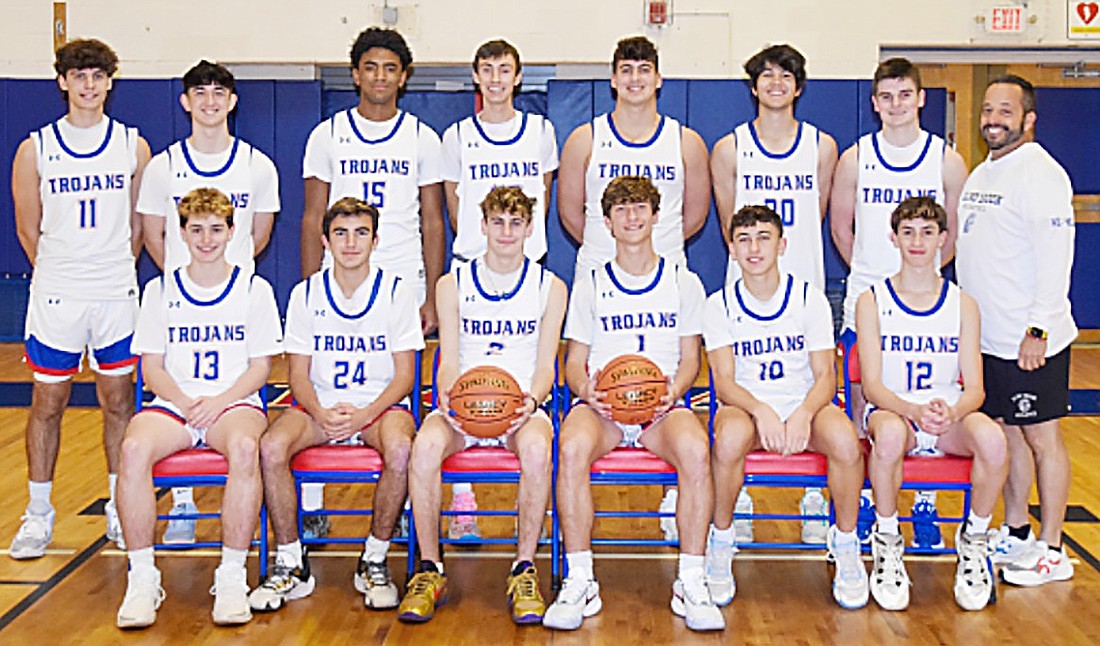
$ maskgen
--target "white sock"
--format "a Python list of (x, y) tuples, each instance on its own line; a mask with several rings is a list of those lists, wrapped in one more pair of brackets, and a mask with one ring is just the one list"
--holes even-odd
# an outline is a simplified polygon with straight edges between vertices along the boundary
[(118, 478), (117, 473), (108, 473), (109, 499), (114, 502), (116, 495), (117, 478)]
[[(847, 543), (859, 543), (859, 538), (857, 532), (855, 531), (846, 532), (842, 531), (837, 527), (834, 534), (834, 544), (839, 545)], [(896, 526), (897, 521), (896, 514), (893, 518)]]
[(190, 487), (173, 487), (172, 490), (173, 501), (174, 505), (194, 504), (193, 495), (193, 489)]
[(719, 529), (715, 526), (712, 525), (713, 536), (715, 541), (724, 543), (733, 544), (735, 541), (735, 531), (731, 520), (730, 526), (725, 529)]
[(389, 547), (391, 541), (384, 541), (377, 538), (370, 534), (365, 541), (363, 559), (371, 563), (381, 563), (385, 561)]
[(302, 509), (305, 511), (315, 511), (323, 508), (324, 504), (324, 485), (319, 483), (306, 483), (302, 485), (301, 502)]
[(154, 559), (154, 552), (153, 547), (149, 547), (135, 550), (129, 550), (127, 554), (131, 571), (136, 571), (155, 568)]
[(566, 556), (569, 573), (569, 578), (578, 578), (582, 580), (594, 580), (593, 565), (593, 554), (591, 550), (581, 552), (567, 553)]
[(678, 560), (678, 578), (682, 581), (697, 580), (702, 580), (704, 573), (704, 555), (692, 555), (681, 553)]
[(291, 543), (277, 546), (277, 551), (276, 555), (277, 561), (290, 566), (292, 569), (303, 565), (302, 558), (301, 544), (299, 539)]
[(876, 513), (877, 531), (884, 534), (895, 535), (900, 534), (898, 519), (897, 512), (889, 516), (883, 516)]
[(238, 567), (244, 570), (248, 551), (242, 550), (225, 547), (223, 546), (221, 554), (221, 565), (226, 566)]
[(50, 500), (52, 491), (52, 481), (38, 482), (28, 481), (28, 485), (30, 500), (27, 509), (39, 514), (48, 514), (53, 508)]
[(979, 516), (971, 509), (968, 516), (964, 530), (967, 534), (983, 534), (988, 531), (992, 515), (983, 517)]

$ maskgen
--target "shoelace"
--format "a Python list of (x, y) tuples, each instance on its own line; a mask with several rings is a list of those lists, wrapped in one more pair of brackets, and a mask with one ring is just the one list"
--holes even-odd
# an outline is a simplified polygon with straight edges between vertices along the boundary
[(576, 579), (567, 577), (559, 594), (559, 599), (565, 603), (570, 604), (576, 604), (585, 600), (585, 593), (588, 587), (588, 581), (583, 581)]
[(681, 582), (684, 599), (691, 604), (705, 606), (713, 603), (708, 590), (702, 580), (692, 584)]
[(881, 580), (891, 580), (899, 585), (904, 585), (907, 581), (907, 576), (904, 570), (902, 558), (902, 550), (889, 547), (882, 550), (882, 564), (880, 576)]
[(276, 562), (271, 573), (262, 585), (262, 587), (278, 591), (279, 590), (289, 587), (293, 584), (293, 568), (285, 564)]
[(841, 579), (847, 583), (857, 583), (863, 579), (862, 564), (859, 558), (859, 547), (858, 542), (852, 542), (833, 546), (833, 551), (834, 557)]
[(984, 585), (987, 581), (987, 573), (982, 566), (987, 550), (985, 545), (967, 542), (960, 542), (959, 551), (962, 563), (962, 571), (963, 577), (967, 584), (972, 586), (977, 585)]
[(367, 570), (367, 577), (374, 586), (386, 586), (389, 582), (389, 576), (385, 565), (383, 564), (368, 563)]
[(410, 594), (418, 596), (428, 594), (434, 586), (434, 581), (431, 575), (434, 573), (422, 572), (415, 575), (408, 585), (408, 590)]
[(529, 575), (527, 571), (511, 579), (508, 591), (509, 596), (515, 592), (516, 598), (523, 599), (534, 599), (537, 595), (537, 580), (533, 575)]
[(45, 538), (49, 532), (49, 524), (45, 518), (31, 514), (25, 514), (20, 518), (23, 522), (18, 532), (18, 535), (25, 538)]

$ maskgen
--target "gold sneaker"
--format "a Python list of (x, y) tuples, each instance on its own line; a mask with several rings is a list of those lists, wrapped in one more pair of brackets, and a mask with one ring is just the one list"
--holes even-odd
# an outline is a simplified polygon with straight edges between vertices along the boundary
[(518, 625), (541, 623), (546, 610), (546, 605), (540, 593), (536, 568), (528, 562), (525, 568), (518, 574), (509, 576), (507, 591), (512, 619)]
[(421, 623), (426, 622), (433, 617), (435, 608), (446, 602), (446, 578), (433, 569), (419, 572), (409, 581), (405, 595), (398, 608), (398, 619), (405, 622)]

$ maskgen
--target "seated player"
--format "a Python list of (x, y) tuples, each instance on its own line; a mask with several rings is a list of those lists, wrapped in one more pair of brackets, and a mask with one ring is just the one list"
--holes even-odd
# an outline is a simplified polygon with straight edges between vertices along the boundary
[(916, 197), (903, 200), (891, 215), (892, 241), (901, 253), (901, 271), (873, 285), (857, 302), (856, 318), (863, 389), (867, 401), (866, 424), (874, 445), (868, 467), (876, 504), (877, 525), (872, 537), (873, 567), (870, 590), (881, 608), (900, 611), (908, 606), (910, 582), (902, 560), (904, 545), (898, 528), (897, 499), (902, 479), (902, 462), (907, 453), (932, 451), (972, 457), (972, 509), (956, 535), (958, 562), (953, 593), (958, 604), (966, 610), (982, 610), (995, 593), (986, 539), (990, 518), (1006, 478), (1006, 440), (1000, 427), (978, 409), (984, 398), (979, 337), (979, 310), (974, 300), (938, 274), (936, 259), (947, 237), (947, 217), (943, 208), (928, 197)]
[(354, 587), (365, 596), (365, 606), (375, 609), (396, 608), (400, 599), (385, 559), (407, 495), (407, 461), (416, 427), (407, 401), (414, 384), (416, 352), (424, 347), (414, 289), (400, 277), (374, 266), (370, 260), (377, 243), (378, 209), (351, 196), (333, 203), (322, 218), (323, 245), (332, 255), (333, 265), (308, 277), (293, 288), (287, 310), (286, 335), (290, 388), (296, 403), (274, 422), (263, 437), (260, 448), (265, 497), (277, 546), (275, 563), (267, 579), (249, 595), (252, 610), (273, 611), (312, 592), (315, 582), (297, 532), (298, 501), (290, 467), (290, 458), (306, 448), (327, 443), (363, 443), (378, 450), (385, 464), (374, 493), (372, 525), (354, 576)]
[(164, 597), (160, 571), (154, 566), (153, 540), (156, 517), (156, 500), (151, 478), (154, 463), (178, 451), (206, 445), (224, 455), (228, 462), (228, 476), (222, 499), (222, 560), (215, 572), (213, 622), (224, 625), (247, 623), (250, 619), (245, 559), (256, 528), (262, 497), (258, 442), (268, 423), (258, 392), (268, 378), (272, 356), (282, 353), (280, 319), (272, 289), (262, 277), (249, 275), (224, 260), (225, 251), (234, 232), (232, 202), (216, 188), (197, 188), (184, 195), (178, 206), (181, 235), (191, 255), (190, 263), (146, 284), (132, 348), (141, 356), (145, 381), (157, 398), (131, 419), (122, 447), (118, 502), (129, 561), (128, 588), (117, 615), (117, 625), (123, 629), (150, 626)]
[(729, 252), (739, 265), (741, 277), (708, 297), (704, 317), (704, 336), (720, 408), (715, 416), (712, 464), (715, 484), (715, 513), (707, 550), (707, 579), (715, 604), (726, 605), (736, 593), (731, 563), (735, 549), (733, 518), (735, 499), (743, 481), (746, 455), (756, 448), (786, 456), (810, 450), (828, 456), (828, 485), (836, 511), (836, 524), (828, 529), (827, 546), (836, 566), (832, 594), (840, 606), (851, 609), (863, 607), (868, 601), (868, 578), (860, 557), (860, 545), (856, 530), (860, 493), (864, 475), (862, 451), (854, 424), (831, 402), (836, 392), (835, 357), (831, 310), (822, 290), (778, 269), (778, 259), (787, 249), (780, 217), (768, 206), (744, 206), (731, 218)]
[[(655, 254), (652, 239), (661, 196), (648, 178), (625, 176), (610, 181), (601, 198), (604, 222), (615, 241), (616, 258), (577, 276), (566, 328), (569, 345), (565, 379), (579, 398), (561, 425), (557, 495), (569, 573), (558, 596), (543, 618), (545, 627), (574, 630), (603, 607), (592, 563), (591, 537), (594, 512), (589, 470), (595, 461), (619, 445), (643, 446), (676, 467), (679, 483), (677, 518), (681, 548), (671, 607), (694, 630), (724, 629), (724, 618), (708, 592), (704, 576), (704, 550), (713, 497), (707, 433), (692, 411), (676, 405), (698, 374), (702, 308), (705, 298), (700, 280), (685, 267)], [(669, 379), (669, 389), (650, 424), (624, 425), (611, 420), (611, 409), (604, 392), (596, 390), (598, 374), (612, 359), (625, 354), (641, 354), (655, 363)]]
[[(441, 497), (441, 463), (448, 457), (475, 444), (501, 444), (517, 455), (522, 469), (516, 502), (519, 515), (517, 553), (508, 578), (507, 591), (513, 619), (518, 624), (539, 623), (546, 611), (533, 562), (550, 495), (553, 430), (550, 419), (538, 406), (552, 391), (556, 358), (567, 297), (565, 284), (546, 269), (524, 256), (525, 240), (533, 234), (538, 201), (525, 195), (518, 187), (494, 187), (481, 203), (483, 234), (488, 242), (485, 254), (439, 279), (436, 297), (440, 326), (440, 358), (436, 381), (440, 407), (426, 418), (414, 441), (410, 463), (410, 492), (421, 559), (419, 571), (409, 583), (397, 617), (404, 621), (421, 622), (429, 620), (447, 590), (438, 538)], [(449, 392), (458, 377), (471, 368), (483, 365), (499, 366), (515, 378), (525, 396), (524, 407), (507, 432), (499, 438), (481, 440), (463, 433), (460, 424), (449, 415)]]

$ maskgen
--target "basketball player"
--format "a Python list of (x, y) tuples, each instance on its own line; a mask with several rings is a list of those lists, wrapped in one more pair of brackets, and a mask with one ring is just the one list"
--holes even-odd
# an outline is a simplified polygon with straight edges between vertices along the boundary
[(779, 260), (787, 249), (781, 216), (767, 206), (753, 205), (740, 208), (730, 221), (729, 251), (739, 264), (741, 277), (708, 298), (704, 315), (704, 336), (715, 387), (721, 406), (715, 417), (712, 463), (715, 485), (715, 514), (707, 549), (707, 581), (715, 604), (728, 605), (736, 591), (731, 565), (735, 551), (733, 521), (735, 494), (742, 487), (746, 454), (757, 448), (787, 456), (809, 450), (828, 456), (828, 484), (836, 510), (836, 523), (828, 530), (827, 543), (836, 568), (832, 592), (839, 605), (849, 609), (862, 608), (868, 601), (868, 578), (860, 557), (860, 543), (856, 532), (860, 493), (864, 475), (862, 451), (854, 424), (831, 402), (836, 390), (835, 357), (831, 310), (823, 292), (808, 282), (779, 270)]
[[(569, 340), (566, 379), (578, 399), (561, 427), (557, 496), (569, 574), (557, 598), (544, 617), (544, 625), (557, 629), (578, 629), (584, 618), (598, 613), (602, 605), (592, 566), (591, 534), (594, 517), (589, 471), (593, 462), (621, 444), (646, 448), (676, 467), (679, 483), (677, 514), (681, 549), (677, 578), (673, 586), (672, 610), (693, 630), (724, 629), (724, 618), (708, 592), (704, 575), (704, 554), (708, 521), (712, 512), (713, 494), (707, 433), (690, 409), (675, 405), (697, 377), (704, 291), (698, 278), (682, 265), (655, 253), (652, 240), (662, 197), (651, 179), (626, 175), (612, 180), (603, 192), (604, 223), (615, 242), (615, 258), (577, 276), (565, 334)], [(606, 393), (595, 389), (599, 373), (608, 362), (623, 354), (641, 354), (657, 364), (669, 380), (668, 391), (652, 422), (642, 425), (623, 425), (612, 421)]]
[(258, 392), (269, 376), (272, 356), (282, 353), (282, 329), (272, 287), (263, 279), (227, 262), (224, 254), (234, 233), (234, 208), (230, 198), (214, 188), (196, 188), (181, 198), (178, 209), (181, 234), (192, 259), (187, 264), (147, 283), (132, 348), (142, 356), (145, 380), (157, 398), (130, 421), (122, 448), (119, 487), (119, 507), (128, 550), (129, 567), (127, 591), (118, 612), (117, 624), (121, 629), (151, 626), (164, 596), (160, 572), (154, 565), (153, 536), (156, 519), (156, 499), (151, 478), (154, 463), (181, 450), (206, 445), (227, 457), (228, 475), (222, 501), (222, 557), (214, 577), (213, 622), (223, 625), (243, 624), (251, 619), (245, 562), (256, 526), (262, 499), (258, 440), (266, 428), (266, 416)]
[(60, 91), (68, 106), (66, 116), (33, 132), (19, 145), (13, 162), (12, 191), (18, 239), (33, 268), (27, 315), (25, 345), (26, 359), (34, 374), (33, 396), (26, 431), (26, 447), (30, 500), (8, 554), (15, 560), (41, 557), (51, 541), (55, 514), (50, 498), (60, 439), (60, 423), (71, 391), (71, 377), (79, 371), (85, 351), (95, 375), (97, 397), (103, 413), (103, 439), (108, 469), (110, 497), (105, 508), (108, 540), (122, 540), (114, 496), (122, 437), (133, 410), (132, 369), (137, 360), (129, 348), (138, 309), (135, 258), (140, 249), (141, 225), (132, 208), (142, 172), (150, 156), (148, 145), (137, 131), (105, 115), (104, 107), (118, 63), (117, 55), (106, 44), (92, 39), (72, 41), (57, 50), (54, 66)]
[[(239, 234), (232, 237), (226, 251), (227, 261), (249, 274), (254, 270), (254, 257), (268, 244), (275, 214), (280, 208), (277, 171), (270, 158), (244, 141), (231, 135), (228, 126), (229, 114), (235, 109), (238, 98), (232, 73), (224, 66), (202, 60), (183, 75), (183, 93), (180, 97), (181, 106), (191, 116), (191, 134), (153, 157), (143, 174), (137, 209), (141, 215), (146, 249), (158, 266), (169, 271), (187, 264), (190, 258), (178, 228), (166, 220), (175, 217), (177, 202), (191, 189), (202, 186), (214, 187), (229, 196), (234, 205), (234, 228)], [(192, 543), (195, 536), (195, 520), (169, 520), (164, 537), (165, 543)], [(197, 514), (190, 487), (173, 488), (173, 514)]]
[[(994, 562), (1005, 563), (1003, 579), (1011, 584), (1031, 586), (1072, 578), (1073, 568), (1062, 543), (1062, 529), (1070, 485), (1070, 463), (1058, 420), (1068, 413), (1068, 380), (1070, 345), (1078, 333), (1067, 298), (1074, 253), (1075, 226), (1071, 183), (1064, 169), (1034, 139), (1036, 112), (1034, 87), (1026, 80), (1012, 75), (995, 78), (985, 91), (980, 118), (981, 133), (990, 150), (988, 158), (976, 167), (966, 185), (960, 205), (961, 226), (958, 267), (959, 284), (975, 297), (982, 315), (981, 347), (987, 396), (982, 410), (1000, 423), (1008, 439), (1010, 462), (1004, 493), (1005, 521), (994, 541)], [(1041, 530), (1038, 542), (1031, 531), (1027, 512), (1034, 467), (1041, 509)]]
[(575, 276), (586, 275), (616, 256), (616, 247), (605, 225), (601, 202), (605, 186), (618, 175), (635, 175), (649, 178), (660, 193), (663, 210), (652, 235), (655, 252), (670, 262), (686, 266), (683, 243), (703, 227), (710, 207), (710, 188), (706, 145), (696, 132), (657, 112), (657, 94), (663, 82), (658, 70), (658, 52), (653, 43), (643, 36), (620, 39), (613, 56), (611, 86), (616, 109), (574, 129), (563, 147), (558, 180), (558, 207), (562, 225), (575, 240), (582, 243), (577, 256)]
[(349, 197), (338, 200), (327, 212), (322, 222), (323, 245), (333, 258), (333, 265), (300, 282), (292, 292), (287, 314), (286, 345), (290, 367), (289, 382), (296, 404), (273, 423), (260, 442), (265, 496), (277, 544), (275, 564), (266, 581), (249, 595), (252, 609), (260, 611), (278, 610), (286, 602), (310, 595), (315, 583), (297, 532), (298, 501), (289, 464), (294, 455), (307, 448), (327, 443), (363, 443), (379, 451), (385, 464), (374, 493), (372, 527), (359, 560), (353, 583), (369, 608), (386, 609), (398, 606), (398, 592), (384, 560), (407, 494), (407, 462), (415, 427), (407, 399), (414, 385), (416, 351), (424, 348), (413, 284), (372, 262), (377, 244), (378, 209), (361, 200)]
[[(957, 230), (956, 213), (959, 194), (968, 172), (963, 158), (939, 137), (921, 129), (918, 115), (926, 100), (918, 68), (905, 58), (893, 58), (878, 64), (873, 77), (871, 103), (882, 124), (880, 132), (865, 134), (841, 156), (834, 179), (830, 200), (831, 232), (838, 251), (851, 268), (846, 287), (841, 342), (846, 349), (855, 345), (855, 306), (857, 298), (874, 283), (896, 273), (900, 267), (899, 253), (890, 242), (890, 219), (893, 209), (908, 196), (929, 196), (944, 206), (947, 216), (947, 238), (940, 257), (941, 265), (952, 258)], [(917, 524), (914, 543), (928, 547), (943, 547), (939, 527), (928, 523)], [(914, 516), (935, 516), (934, 493), (919, 492), (914, 509)], [(853, 417), (861, 421), (863, 402), (859, 386), (853, 386)]]
[(994, 597), (993, 575), (987, 554), (989, 522), (1006, 475), (1006, 444), (1003, 432), (989, 417), (978, 411), (984, 396), (979, 339), (979, 312), (975, 301), (939, 275), (937, 258), (947, 240), (947, 213), (932, 196), (906, 198), (891, 215), (892, 241), (901, 254), (901, 271), (876, 283), (857, 300), (857, 325), (862, 383), (867, 401), (866, 422), (873, 444), (868, 470), (876, 504), (877, 525), (872, 537), (873, 571), (870, 590), (880, 606), (887, 610), (902, 610), (908, 606), (910, 582), (902, 560), (904, 545), (898, 527), (897, 494), (902, 482), (902, 462), (908, 452), (933, 453), (972, 457), (972, 508), (956, 536), (958, 559), (954, 588), (955, 601), (965, 610), (981, 610)]
[[(811, 124), (795, 119), (794, 111), (806, 83), (805, 57), (797, 50), (786, 44), (770, 46), (757, 53), (744, 64), (757, 114), (756, 118), (739, 125), (716, 143), (711, 156), (711, 172), (722, 235), (728, 236), (733, 215), (745, 205), (764, 204), (781, 215), (786, 251), (779, 259), (780, 270), (808, 282), (822, 292), (825, 288), (822, 231), (822, 221), (827, 208), (833, 172), (837, 162), (837, 147), (834, 139)], [(803, 514), (828, 515), (828, 504), (819, 488), (808, 488), (800, 505)], [(827, 522), (803, 520), (802, 541), (812, 543), (825, 543), (827, 536)], [(751, 520), (734, 523), (741, 532), (738, 541), (752, 542)], [(740, 274), (740, 266), (731, 253), (727, 266), (727, 282), (733, 282)], [(739, 511), (751, 511), (752, 500), (743, 488), (738, 498)]]
[[(554, 370), (567, 296), (563, 281), (524, 255), (527, 239), (534, 235), (536, 217), (542, 217), (541, 204), (518, 187), (494, 187), (481, 203), (487, 248), (483, 256), (455, 268), (441, 279), (436, 291), (440, 318), (440, 358), (436, 381), (440, 406), (423, 422), (413, 445), (410, 467), (410, 490), (422, 566), (410, 582), (397, 616), (403, 621), (423, 622), (432, 618), (436, 604), (445, 594), (446, 584), (438, 539), (441, 491), (441, 463), (448, 457), (474, 444), (503, 445), (518, 456), (522, 472), (516, 501), (519, 514), (517, 552), (506, 587), (513, 621), (518, 624), (540, 623), (545, 611), (534, 563), (537, 544), (550, 497), (552, 424), (538, 403), (545, 401), (553, 388)], [(465, 434), (449, 414), (449, 393), (457, 378), (469, 369), (484, 365), (498, 366), (513, 376), (524, 394), (524, 407), (503, 437), (482, 441)]]

